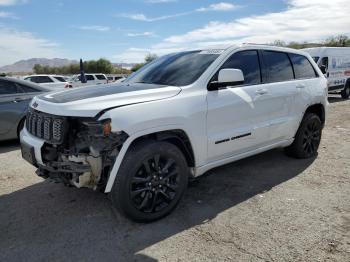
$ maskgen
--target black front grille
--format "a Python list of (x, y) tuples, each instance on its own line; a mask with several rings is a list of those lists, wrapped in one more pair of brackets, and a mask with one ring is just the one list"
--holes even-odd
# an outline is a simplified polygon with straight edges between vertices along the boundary
[(53, 144), (58, 144), (62, 143), (67, 129), (67, 120), (63, 117), (58, 116), (40, 112), (33, 110), (29, 110), (26, 117), (26, 129), (33, 135), (37, 137), (45, 140)]

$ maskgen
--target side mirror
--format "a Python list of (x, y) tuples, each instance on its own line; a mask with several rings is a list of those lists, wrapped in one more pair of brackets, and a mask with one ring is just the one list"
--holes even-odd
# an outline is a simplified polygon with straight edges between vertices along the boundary
[(321, 65), (320, 68), (321, 72), (324, 74), (326, 74), (326, 66), (325, 65)]
[(228, 86), (232, 86), (239, 85), (244, 83), (244, 79), (243, 72), (239, 69), (221, 69), (219, 72), (218, 77), (218, 81), (214, 81), (209, 83), (208, 88), (209, 91), (216, 90), (227, 87)]

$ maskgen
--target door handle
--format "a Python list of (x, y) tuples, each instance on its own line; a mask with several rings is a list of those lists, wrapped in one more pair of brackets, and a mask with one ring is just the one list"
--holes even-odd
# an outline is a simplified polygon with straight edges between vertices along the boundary
[(267, 94), (269, 92), (265, 89), (260, 89), (256, 91), (256, 94), (261, 95)]
[(305, 85), (303, 84), (299, 84), (295, 87), (299, 89), (305, 88)]

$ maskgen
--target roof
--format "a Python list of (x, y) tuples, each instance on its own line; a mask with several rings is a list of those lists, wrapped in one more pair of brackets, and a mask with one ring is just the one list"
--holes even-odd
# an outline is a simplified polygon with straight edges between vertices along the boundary
[(264, 44), (246, 43), (242, 43), (244, 44), (236, 45), (224, 45), (214, 46), (210, 46), (200, 49), (195, 49), (198, 51), (205, 51), (209, 52), (213, 50), (220, 50), (225, 51), (229, 50), (232, 51), (239, 48), (243, 48), (260, 49), (272, 50), (284, 52), (294, 53), (306, 55), (307, 54), (303, 50), (284, 47), (276, 46)]

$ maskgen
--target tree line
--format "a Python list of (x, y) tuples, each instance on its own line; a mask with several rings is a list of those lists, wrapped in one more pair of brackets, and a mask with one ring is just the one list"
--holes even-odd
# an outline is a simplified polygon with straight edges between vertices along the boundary
[(328, 38), (324, 41), (318, 43), (300, 42), (296, 42), (294, 41), (287, 43), (281, 40), (277, 40), (270, 44), (272, 45), (297, 49), (307, 48), (316, 47), (326, 47), (324, 46), (331, 47), (350, 47), (350, 39), (348, 36), (344, 35), (339, 35), (337, 36), (333, 36), (329, 38)]
[(147, 55), (146, 56), (144, 62), (142, 63), (135, 64), (131, 69), (132, 72), (135, 72), (142, 67), (147, 64), (158, 58), (159, 57), (155, 54), (151, 54), (151, 53)]
[[(91, 60), (83, 62), (84, 70), (85, 73), (95, 73), (116, 74), (129, 74), (131, 70), (123, 69), (125, 68), (114, 67), (112, 63), (106, 59), (102, 58), (98, 60)], [(64, 66), (57, 67), (45, 66), (39, 64), (35, 64), (33, 68), (34, 73), (39, 74), (61, 74), (65, 75), (74, 74), (80, 74), (80, 64), (71, 64)]]

